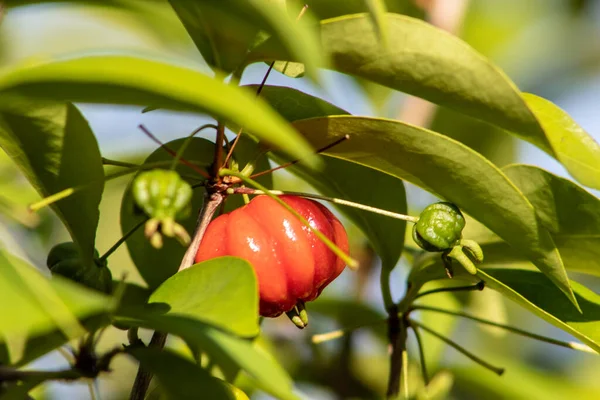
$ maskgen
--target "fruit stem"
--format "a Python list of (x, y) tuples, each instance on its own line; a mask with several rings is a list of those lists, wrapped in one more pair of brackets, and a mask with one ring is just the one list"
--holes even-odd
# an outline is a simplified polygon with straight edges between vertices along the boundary
[(574, 342), (566, 342), (539, 335), (511, 326), (484, 319), (462, 312), (447, 310), (435, 307), (416, 305), (411, 308), (412, 310), (431, 311), (464, 318), (472, 320), (479, 323), (500, 328), (516, 334), (531, 338), (540, 341), (575, 350), (596, 354), (599, 354), (590, 347), (580, 343)]
[(203, 237), (214, 214), (224, 200), (224, 196), (220, 193), (216, 192), (211, 194), (205, 192), (203, 205), (198, 217), (196, 228), (193, 235), (193, 238), (180, 264), (179, 271), (191, 267), (194, 263), (195, 257)]
[[(273, 193), (275, 191), (269, 191), (268, 189), (257, 182), (249, 178), (238, 172), (227, 169), (221, 169), (220, 174), (223, 176), (230, 175), (241, 179), (244, 183), (258, 188), (260, 192), (272, 198), (293, 214), (297, 218), (306, 226), (331, 250), (339, 257), (352, 269), (356, 269), (359, 265), (357, 261), (345, 253), (334, 243), (319, 231), (311, 226), (308, 221), (295, 210)], [(244, 189), (244, 188), (233, 189), (235, 193), (237, 189)]]
[(238, 188), (233, 188), (233, 193), (240, 194), (267, 194), (265, 195), (271, 194), (276, 196), (283, 195), (293, 195), (301, 197), (327, 201), (332, 203), (346, 206), (359, 209), (393, 218), (415, 223), (418, 221), (418, 217), (411, 216), (393, 212), (378, 208), (353, 202), (346, 200), (319, 195), (299, 192), (271, 190), (258, 190), (250, 188), (240, 187)]
[(107, 260), (108, 257), (115, 251), (133, 234), (141, 227), (145, 224), (148, 219), (149, 218), (145, 218), (133, 227), (110, 248), (98, 259), (101, 263)]
[(504, 368), (500, 368), (492, 365), (466, 349), (450, 339), (429, 328), (414, 320), (410, 318), (409, 322), (411, 326), (414, 326), (427, 332), (433, 336), (441, 340), (475, 362), (487, 369), (499, 375), (501, 375), (505, 372)]

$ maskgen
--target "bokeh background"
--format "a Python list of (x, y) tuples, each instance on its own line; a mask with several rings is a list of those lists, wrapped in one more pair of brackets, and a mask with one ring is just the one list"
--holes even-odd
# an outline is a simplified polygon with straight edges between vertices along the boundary
[[(500, 66), (522, 90), (546, 97), (564, 109), (598, 141), (600, 134), (600, 0), (415, 0), (409, 12), (457, 35)], [(360, 323), (363, 313), (366, 320), (383, 311), (378, 281), (379, 265), (360, 232), (347, 223), (355, 256), (363, 261), (360, 272), (346, 271), (314, 305), (309, 329), (300, 332), (284, 318), (265, 321), (259, 344), (272, 351), (296, 381), (298, 390), (310, 399), (375, 398), (386, 389), (388, 363), (383, 325), (360, 329), (338, 340), (314, 346), (310, 341), (311, 335)], [(60, 57), (84, 53), (125, 53), (165, 59), (211, 74), (166, 2), (147, 0), (109, 0), (87, 4), (75, 3), (10, 4), (27, 2), (8, 2), (0, 27), (0, 63), (2, 67), (33, 58)], [(427, 366), (451, 386), (448, 399), (598, 399), (600, 395), (600, 358), (586, 353), (578, 353), (440, 315), (422, 314), (422, 321), (508, 371), (500, 378), (476, 365), (424, 333)], [(354, 114), (396, 118), (429, 127), (468, 144), (500, 166), (516, 162), (534, 164), (562, 176), (567, 176), (563, 167), (540, 150), (493, 127), (371, 83), (324, 70), (329, 86), (320, 89), (304, 78), (292, 79), (273, 71), (267, 83), (294, 87), (325, 99)], [(160, 111), (141, 114), (141, 108), (78, 104), (96, 134), (104, 157), (128, 161), (140, 161), (157, 146), (136, 127), (142, 123), (164, 142), (186, 135), (209, 119), (198, 115)], [(45, 257), (51, 246), (68, 238), (66, 231), (48, 209), (31, 216), (25, 207), (38, 196), (2, 152), (0, 156), (0, 244), (45, 269)], [(571, 337), (490, 291), (473, 294), (431, 296), (430, 304), (448, 308), (464, 308), (471, 313), (567, 341)], [(119, 207), (127, 177), (108, 182), (102, 203), (97, 245), (101, 254), (120, 238)], [(103, 399), (126, 399), (137, 367), (127, 356), (118, 356), (114, 363), (114, 371), (101, 377), (95, 384), (96, 395)], [(33, 394), (36, 399), (90, 399), (88, 385), (51, 383), (38, 388)], [(127, 280), (144, 284), (123, 246), (109, 260), (115, 278), (127, 273)], [(410, 214), (416, 214), (435, 198), (415, 187), (407, 184)], [(284, 171), (275, 173), (275, 188), (308, 191), (313, 189)], [(31, 364), (32, 369), (59, 369), (68, 362), (56, 351)], [(414, 338), (409, 336), (410, 376), (411, 388), (419, 385), (418, 355)], [(404, 259), (394, 272), (394, 298), (402, 296), (408, 265)], [(245, 72), (242, 83), (259, 83), (268, 66), (256, 63)], [(109, 328), (101, 343), (107, 348), (126, 340), (125, 332)], [(238, 383), (254, 399), (270, 398), (254, 389), (242, 375)], [(571, 274), (594, 289), (600, 287), (598, 279)], [(183, 344), (171, 339), (169, 345), (185, 352)]]

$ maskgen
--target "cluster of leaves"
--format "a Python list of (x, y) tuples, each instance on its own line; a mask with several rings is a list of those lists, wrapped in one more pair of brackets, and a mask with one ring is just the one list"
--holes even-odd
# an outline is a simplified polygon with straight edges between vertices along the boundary
[[(409, 1), (394, 9), (379, 1), (289, 1), (286, 8), (267, 1), (214, 1), (196, 2), (169, 0), (169, 5), (214, 73), (210, 76), (182, 66), (175, 60), (159, 60), (130, 55), (76, 55), (62, 59), (37, 59), (9, 66), (0, 71), (0, 144), (43, 198), (66, 191), (71, 195), (51, 205), (78, 246), (84, 263), (93, 263), (100, 204), (106, 180), (100, 149), (89, 125), (73, 102), (134, 105), (207, 114), (251, 134), (252, 140), (243, 140), (234, 155), (240, 165), (254, 158), (261, 144), (275, 150), (268, 156), (277, 161), (300, 157), (304, 162), (289, 169), (323, 194), (406, 214), (405, 180), (459, 206), (470, 217), (468, 226), (486, 228), (469, 230), (468, 237), (481, 243), (486, 257), (476, 276), (490, 287), (600, 352), (600, 298), (593, 291), (567, 277), (567, 270), (599, 275), (598, 236), (600, 201), (575, 183), (531, 165), (511, 165), (501, 169), (468, 146), (436, 132), (390, 119), (354, 116), (318, 98), (287, 87), (266, 85), (255, 99), (256, 87), (235, 86), (248, 64), (273, 61), (274, 68), (292, 78), (305, 75), (317, 84), (324, 84), (321, 69), (330, 69), (417, 96), (496, 126), (536, 146), (558, 160), (579, 184), (600, 190), (600, 146), (562, 110), (543, 98), (521, 91), (501, 70), (460, 40), (410, 15)], [(71, 340), (113, 323), (156, 330), (181, 337), (194, 351), (206, 354), (229, 382), (243, 369), (262, 389), (281, 399), (296, 399), (290, 377), (274, 359), (256, 348), (249, 339), (259, 334), (256, 281), (250, 265), (240, 259), (216, 259), (175, 274), (185, 249), (171, 240), (154, 250), (139, 230), (126, 241), (132, 260), (149, 288), (121, 285), (120, 295), (106, 296), (54, 277), (51, 281), (25, 262), (4, 251), (0, 253), (0, 294), (3, 304), (19, 305), (6, 310), (0, 323), (0, 363), (19, 367)], [(215, 394), (210, 398), (232, 398), (235, 390), (183, 356), (136, 346), (125, 351), (156, 375), (166, 393), (177, 399), (197, 390)], [(382, 291), (387, 308), (393, 305), (388, 277), (403, 253), (405, 222), (354, 209), (339, 208), (365, 234), (382, 262)], [(446, 276), (439, 256), (418, 253), (408, 281), (414, 289)], [(196, 137), (187, 143), (182, 157), (197, 166), (208, 168), (214, 160), (215, 143)], [(144, 220), (135, 210), (130, 184), (122, 197), (121, 224), (124, 234)], [(126, 166), (124, 174), (171, 163), (171, 157), (159, 148), (140, 165)], [(316, 157), (312, 151), (346, 135), (352, 138)], [(176, 170), (193, 185), (203, 181), (182, 164)], [(198, 187), (193, 193), (192, 208), (201, 209), (204, 189)], [(181, 223), (191, 233), (196, 220), (193, 214)], [(167, 144), (175, 152), (184, 144), (182, 138)], [(129, 7), (131, 2), (114, 0), (114, 7)], [(305, 2), (311, 10), (295, 21)], [(259, 169), (268, 168), (266, 155), (259, 160)], [(528, 268), (506, 268), (506, 264), (525, 264)], [(271, 178), (263, 177), (261, 183), (271, 189)], [(7, 5), (17, 8), (25, 2), (7, 1)], [(5, 393), (24, 388), (6, 386)]]

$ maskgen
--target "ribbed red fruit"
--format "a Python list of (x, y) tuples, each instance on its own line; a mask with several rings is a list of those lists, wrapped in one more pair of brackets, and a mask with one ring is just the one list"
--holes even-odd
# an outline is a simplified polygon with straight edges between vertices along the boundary
[[(323, 289), (339, 275), (345, 267), (345, 263), (338, 257), (307, 227), (294, 215), (284, 207), (268, 196), (262, 195), (256, 197), (246, 205), (231, 212), (218, 217), (210, 223), (196, 255), (196, 263), (221, 256), (236, 256), (247, 260), (253, 265), (258, 279), (260, 295), (260, 315), (274, 317), (291, 310), (299, 300), (306, 302), (316, 299)], [(295, 196), (285, 195), (279, 197), (306, 219), (312, 227), (318, 230), (345, 252), (348, 253), (348, 240), (346, 232), (340, 221), (325, 207), (318, 202)]]

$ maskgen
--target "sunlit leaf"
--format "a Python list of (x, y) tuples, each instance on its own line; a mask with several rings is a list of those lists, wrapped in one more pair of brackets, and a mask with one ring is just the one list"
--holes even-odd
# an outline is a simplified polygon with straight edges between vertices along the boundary
[(570, 290), (566, 273), (558, 252), (549, 233), (538, 222), (534, 209), (524, 196), (500, 170), (480, 155), (462, 144), (437, 133), (405, 124), (398, 121), (363, 117), (339, 116), (335, 117), (309, 119), (294, 122), (294, 126), (317, 148), (344, 135), (349, 135), (350, 139), (328, 150), (324, 154), (374, 168), (413, 183), (456, 204), (467, 213), (477, 219), (520, 252), (525, 255), (557, 285), (570, 299), (575, 300)]
[(540, 123), (552, 148), (554, 156), (560, 161), (576, 180), (589, 187), (600, 189), (600, 145), (564, 111), (549, 101), (533, 94), (523, 93), (523, 98)]
[(160, 108), (208, 112), (252, 131), (260, 139), (286, 150), (291, 156), (303, 158), (310, 164), (316, 162), (311, 149), (301, 137), (260, 99), (245, 90), (221, 82), (191, 69), (153, 60), (123, 56), (88, 56), (63, 60), (39, 60), (5, 69), (0, 72), (0, 93), (24, 93), (28, 95), (59, 100), (99, 103), (149, 105)]
[(73, 239), (79, 246), (83, 260), (91, 266), (93, 257), (95, 237), (99, 218), (99, 206), (104, 186), (104, 175), (100, 153), (96, 139), (87, 122), (77, 108), (71, 104), (56, 104), (9, 96), (0, 103), (0, 145), (18, 166), (41, 196), (45, 197), (69, 188), (81, 189), (69, 197), (53, 204), (53, 208), (68, 229)]
[(242, 336), (255, 336), (259, 333), (258, 318), (258, 289), (255, 275), (251, 265), (247, 261), (233, 257), (221, 257), (195, 265), (176, 274), (161, 284), (149, 298), (149, 303), (168, 307), (168, 315), (179, 315), (191, 317), (217, 326)]
[[(388, 23), (392, 40), (386, 50), (382, 46), (368, 14), (356, 14), (321, 21), (321, 35), (324, 48), (331, 58), (335, 70), (367, 79), (385, 86), (417, 96), (511, 131), (521, 138), (534, 144), (563, 163), (571, 174), (583, 183), (595, 188), (600, 188), (600, 149), (597, 143), (563, 112), (551, 103), (531, 95), (523, 95), (516, 86), (502, 71), (460, 39), (423, 21), (402, 15), (388, 14)], [(269, 59), (284, 60), (282, 51), (273, 43), (267, 42), (254, 52), (256, 60)]]
[[(70, 339), (82, 336), (87, 331), (79, 321), (99, 316), (106, 323), (106, 316), (116, 306), (108, 297), (56, 276), (50, 280), (26, 262), (0, 251), (0, 302), (4, 305), (0, 322), (0, 362), (10, 364), (24, 363), (38, 357)], [(90, 326), (98, 326), (97, 318)]]
[(292, 381), (283, 368), (269, 355), (255, 348), (250, 340), (238, 338), (200, 321), (189, 317), (165, 315), (151, 313), (129, 312), (121, 316), (120, 321), (160, 331), (174, 334), (181, 337), (187, 342), (201, 349), (218, 365), (224, 364), (230, 368), (237, 367), (247, 372), (257, 386), (277, 397), (283, 399), (298, 399), (292, 392)]

